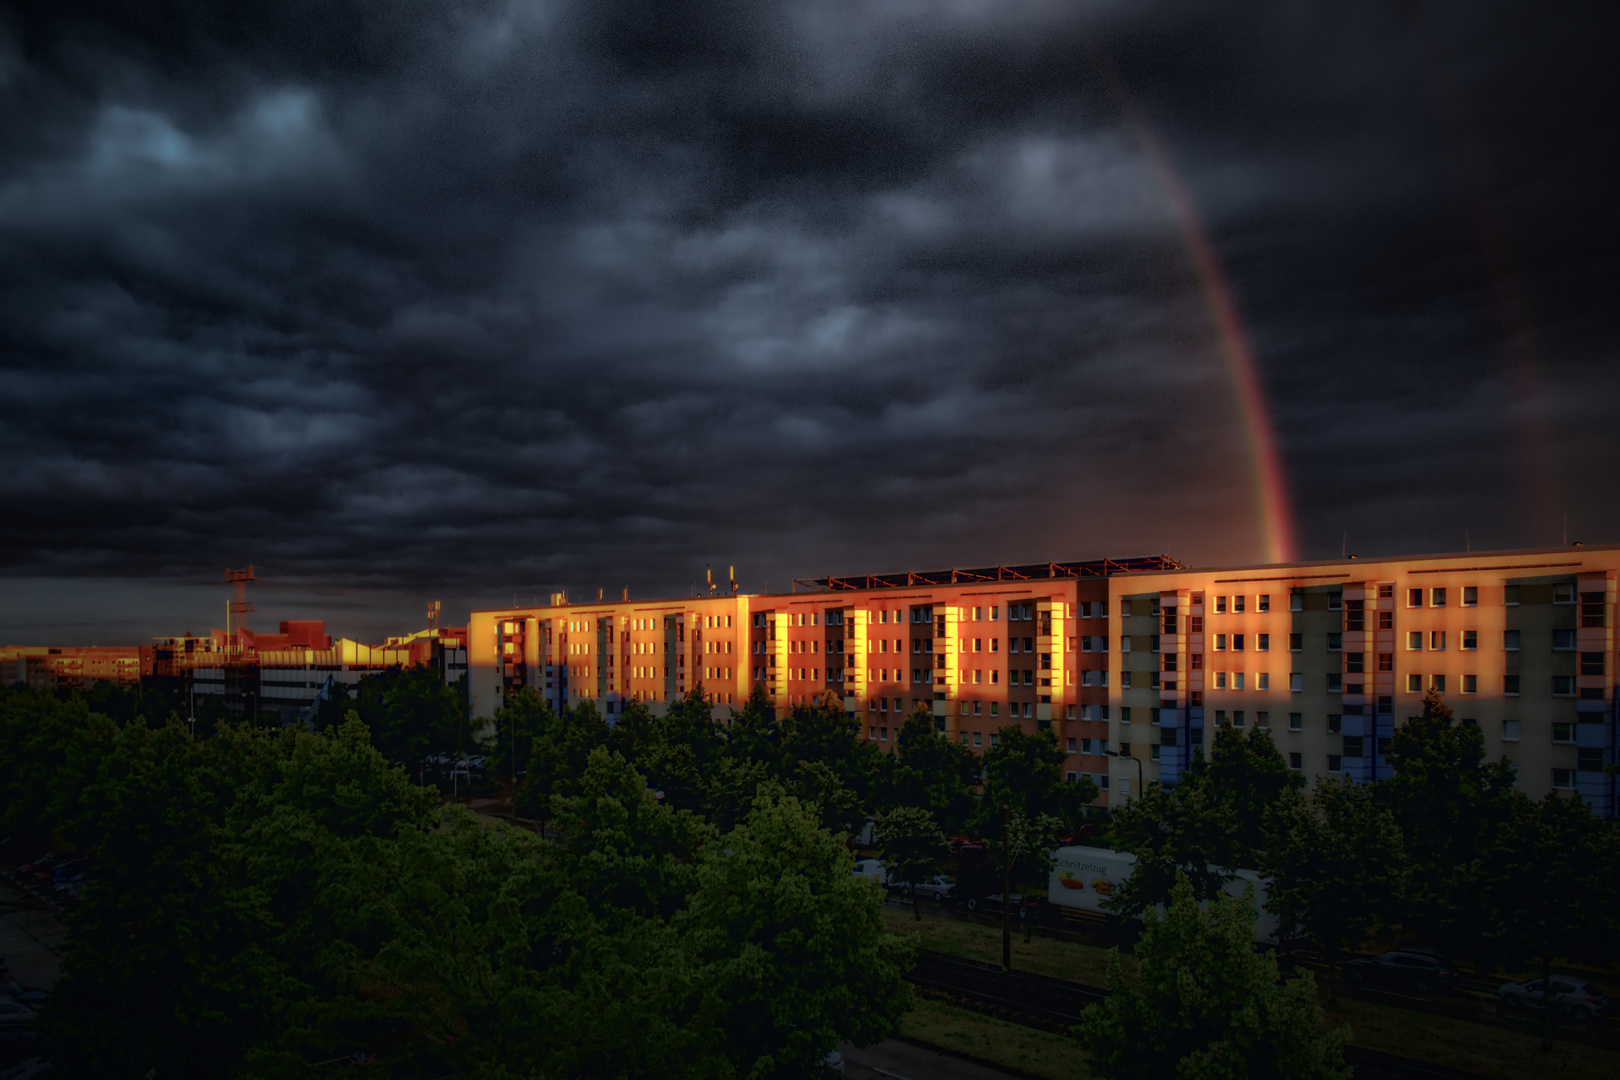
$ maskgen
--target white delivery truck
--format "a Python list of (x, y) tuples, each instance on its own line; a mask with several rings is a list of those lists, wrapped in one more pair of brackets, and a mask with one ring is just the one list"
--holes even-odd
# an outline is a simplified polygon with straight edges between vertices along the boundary
[[(1103, 903), (1132, 875), (1136, 859), (1133, 854), (1100, 848), (1075, 846), (1060, 848), (1054, 854), (1054, 864), (1049, 881), (1049, 902), (1059, 907), (1108, 914), (1113, 914)], [(1242, 898), (1252, 885), (1254, 902), (1258, 909), (1255, 940), (1276, 944), (1277, 922), (1266, 908), (1267, 889), (1265, 881), (1252, 871), (1238, 870), (1223, 888), (1230, 895)]]

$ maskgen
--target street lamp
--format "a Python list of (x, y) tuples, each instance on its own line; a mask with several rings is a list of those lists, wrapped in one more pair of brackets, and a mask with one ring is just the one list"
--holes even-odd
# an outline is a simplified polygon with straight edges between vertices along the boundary
[(1105, 755), (1111, 758), (1127, 758), (1135, 762), (1138, 774), (1138, 784), (1137, 797), (1141, 796), (1145, 785), (1141, 760), (1133, 754), (1125, 754), (1115, 751), (1105, 751)]

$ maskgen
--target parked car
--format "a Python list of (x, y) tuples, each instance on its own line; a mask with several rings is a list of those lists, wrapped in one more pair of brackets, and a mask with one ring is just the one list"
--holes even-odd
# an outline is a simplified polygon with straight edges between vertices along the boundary
[(1398, 950), (1370, 958), (1356, 958), (1345, 963), (1345, 974), (1349, 981), (1358, 986), (1379, 987), (1423, 994), (1443, 991), (1452, 986), (1455, 968), (1445, 958), (1436, 954), (1411, 950)]
[(882, 886), (887, 884), (887, 870), (879, 860), (870, 858), (856, 860), (853, 871), (855, 875), (867, 878), (875, 881)]
[[(1610, 1001), (1594, 984), (1567, 977), (1555, 977), (1551, 981), (1551, 1004), (1555, 1011), (1566, 1012), (1576, 1021), (1585, 1022), (1605, 1013)], [(1498, 1005), (1508, 1011), (1525, 1008), (1541, 1009), (1545, 1004), (1548, 995), (1544, 993), (1542, 979), (1527, 982), (1507, 984), (1499, 988), (1497, 995)]]
[(0, 1027), (9, 1028), (16, 1028), (32, 1024), (37, 1017), (36, 1010), (10, 999), (0, 999)]
[(913, 893), (920, 897), (941, 901), (945, 900), (954, 884), (950, 877), (940, 874), (930, 879), (903, 887), (903, 895), (909, 896)]
[(15, 983), (0, 983), (0, 1000), (10, 1000), (37, 1010), (50, 997), (50, 992), (44, 989), (25, 987)]

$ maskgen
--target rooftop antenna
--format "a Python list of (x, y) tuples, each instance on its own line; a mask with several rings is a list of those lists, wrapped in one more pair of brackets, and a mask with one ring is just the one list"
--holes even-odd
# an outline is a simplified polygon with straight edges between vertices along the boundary
[(622, 591), (622, 602), (628, 602), (628, 588), (629, 587), (625, 586)]
[(604, 590), (599, 587), (598, 592), (598, 598), (597, 602), (598, 604), (602, 603), (604, 594)]
[(706, 579), (708, 594), (711, 598), (714, 594), (715, 590), (712, 569), (712, 565), (706, 564)]
[(439, 626), (439, 622), (441, 607), (441, 601), (434, 600), (429, 602), (427, 612), (429, 629), (436, 631)]
[(731, 594), (734, 596), (738, 593), (738, 587), (735, 576), (735, 569), (734, 565), (729, 565), (730, 589)]

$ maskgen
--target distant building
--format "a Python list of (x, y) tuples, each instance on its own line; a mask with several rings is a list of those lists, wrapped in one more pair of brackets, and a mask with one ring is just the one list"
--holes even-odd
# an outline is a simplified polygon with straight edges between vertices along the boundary
[(10, 686), (21, 685), (40, 690), (83, 689), (101, 681), (137, 688), (143, 679), (152, 675), (156, 651), (152, 646), (7, 646), (0, 648), (0, 685)]
[(333, 639), (325, 633), (324, 621), (281, 621), (277, 634), (257, 634), (242, 628), (229, 637), (216, 629), (208, 649), (193, 650), (188, 686), (195, 695), (221, 695), (233, 711), (261, 710), (279, 713), (284, 721), (312, 715), (320, 699), (337, 690), (349, 691), (365, 676), (396, 667), (432, 667), (448, 684), (455, 684), (468, 670), (464, 629), (436, 628), (386, 639), (383, 645), (370, 645), (347, 639)]
[(474, 716), (488, 716), (518, 687), (529, 686), (556, 704), (593, 700), (610, 719), (634, 700), (658, 710), (700, 684), (723, 720), (760, 684), (780, 713), (832, 693), (862, 725), (866, 739), (891, 750), (903, 717), (921, 705), (949, 737), (982, 754), (1006, 725), (1052, 732), (1067, 755), (1067, 771), (1096, 777), (1106, 802), (1129, 798), (1141, 782), (1177, 783), (1197, 747), (1209, 748), (1218, 725), (1267, 729), (1290, 765), (1309, 775), (1342, 775), (1366, 782), (1390, 775), (1386, 751), (1396, 725), (1419, 712), (1424, 692), (1438, 690), (1459, 718), (1480, 725), (1488, 756), (1512, 759), (1525, 792), (1577, 791), (1607, 817), (1616, 814), (1616, 778), (1604, 772), (1616, 760), (1616, 594), (1620, 545), (1190, 570), (1168, 557), (819, 579), (796, 583), (807, 592), (578, 604), (473, 612), (468, 622), (469, 692)]

